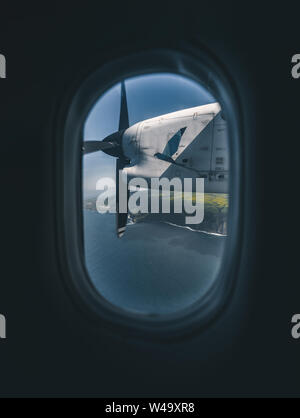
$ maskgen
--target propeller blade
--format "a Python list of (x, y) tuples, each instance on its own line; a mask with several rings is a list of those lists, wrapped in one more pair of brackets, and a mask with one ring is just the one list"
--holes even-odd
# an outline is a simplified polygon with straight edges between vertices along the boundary
[[(126, 227), (128, 216), (128, 205), (129, 193), (127, 181), (126, 184), (122, 175), (122, 171), (125, 166), (125, 162), (118, 158), (116, 162), (116, 223), (117, 235), (120, 239), (124, 235)], [(124, 195), (127, 194), (127, 196)]]
[(119, 144), (115, 142), (110, 141), (104, 142), (106, 141), (84, 141), (82, 149), (84, 154), (87, 154), (99, 151), (103, 151), (111, 149), (114, 149), (119, 146)]
[[(122, 158), (118, 158), (116, 162), (116, 221), (117, 235), (120, 239), (124, 235), (126, 227), (128, 216), (128, 201), (129, 197), (128, 184), (124, 180), (122, 176), (122, 171), (128, 162), (124, 157)], [(119, 132), (126, 130), (129, 126), (128, 106), (125, 86), (125, 82), (123, 80), (121, 83), (121, 96), (120, 111), (119, 128)], [(126, 192), (127, 198), (125, 195)]]
[(125, 86), (125, 82), (123, 80), (121, 83), (121, 101), (120, 112), (119, 127), (119, 131), (129, 128), (129, 123), (128, 108), (126, 92)]

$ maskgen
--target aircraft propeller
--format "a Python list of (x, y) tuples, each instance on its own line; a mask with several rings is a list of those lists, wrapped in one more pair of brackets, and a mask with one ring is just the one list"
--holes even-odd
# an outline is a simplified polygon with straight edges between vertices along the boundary
[[(128, 159), (124, 154), (122, 146), (122, 139), (124, 131), (129, 127), (128, 107), (126, 93), (125, 84), (123, 80), (121, 83), (121, 102), (120, 107), (119, 130), (116, 132), (108, 136), (103, 141), (85, 141), (83, 145), (83, 153), (87, 154), (99, 151), (103, 151), (108, 154), (117, 158), (116, 163), (116, 223), (117, 235), (120, 239), (124, 234), (127, 222), (128, 214), (128, 201), (129, 195), (128, 184), (124, 184), (120, 188), (120, 182), (124, 181), (122, 174), (123, 168), (131, 162)], [(120, 213), (120, 202), (121, 198), (120, 194), (120, 190), (127, 190), (127, 195), (126, 208), (122, 207), (122, 213)]]

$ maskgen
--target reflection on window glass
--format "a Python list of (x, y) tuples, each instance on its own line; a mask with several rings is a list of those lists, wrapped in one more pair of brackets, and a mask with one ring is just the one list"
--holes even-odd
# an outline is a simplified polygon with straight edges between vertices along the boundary
[(155, 316), (174, 313), (187, 308), (202, 298), (217, 279), (222, 261), (227, 232), (229, 161), (226, 120), (222, 117), (219, 103), (203, 86), (182, 76), (164, 73), (139, 76), (126, 79), (114, 86), (101, 96), (91, 110), (84, 124), (83, 163), (83, 199), (85, 263), (91, 280), (98, 291), (106, 300), (120, 308), (141, 314)]

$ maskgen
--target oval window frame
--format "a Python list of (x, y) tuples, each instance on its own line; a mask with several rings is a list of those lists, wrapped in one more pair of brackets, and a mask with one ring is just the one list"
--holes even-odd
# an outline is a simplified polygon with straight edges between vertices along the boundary
[[(100, 66), (93, 69), (66, 94), (64, 103), (58, 113), (55, 131), (56, 135), (55, 163), (56, 187), (57, 240), (59, 260), (65, 283), (72, 298), (94, 324), (103, 326), (122, 334), (162, 339), (182, 336), (196, 333), (218, 316), (229, 302), (237, 275), (242, 235), (242, 209), (241, 188), (243, 183), (242, 136), (242, 121), (238, 97), (233, 83), (222, 66), (205, 49), (189, 47), (184, 50), (160, 49), (130, 54), (109, 60)], [(82, 206), (82, 159), (81, 154), (83, 126), (89, 111), (102, 94), (123, 78), (158, 72), (175, 73), (189, 78), (201, 84), (216, 97), (224, 112), (228, 123), (230, 162), (229, 188), (230, 194), (228, 217), (228, 234), (220, 270), (214, 284), (202, 299), (185, 309), (169, 315), (151, 317), (146, 315), (132, 313), (116, 306), (104, 299), (94, 286), (88, 274), (84, 260)]]

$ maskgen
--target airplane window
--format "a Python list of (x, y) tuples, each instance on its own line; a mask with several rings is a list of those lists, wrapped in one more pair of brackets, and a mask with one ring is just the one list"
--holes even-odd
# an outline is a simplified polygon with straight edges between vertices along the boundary
[(216, 284), (222, 264), (229, 232), (228, 224), (229, 202), (229, 156), (227, 123), (219, 102), (204, 86), (186, 76), (170, 73), (154, 73), (125, 78), (111, 87), (97, 99), (84, 122), (82, 152), (82, 179), (83, 235), (85, 266), (93, 286), (106, 301), (124, 311), (154, 318), (181, 312), (203, 299)]

